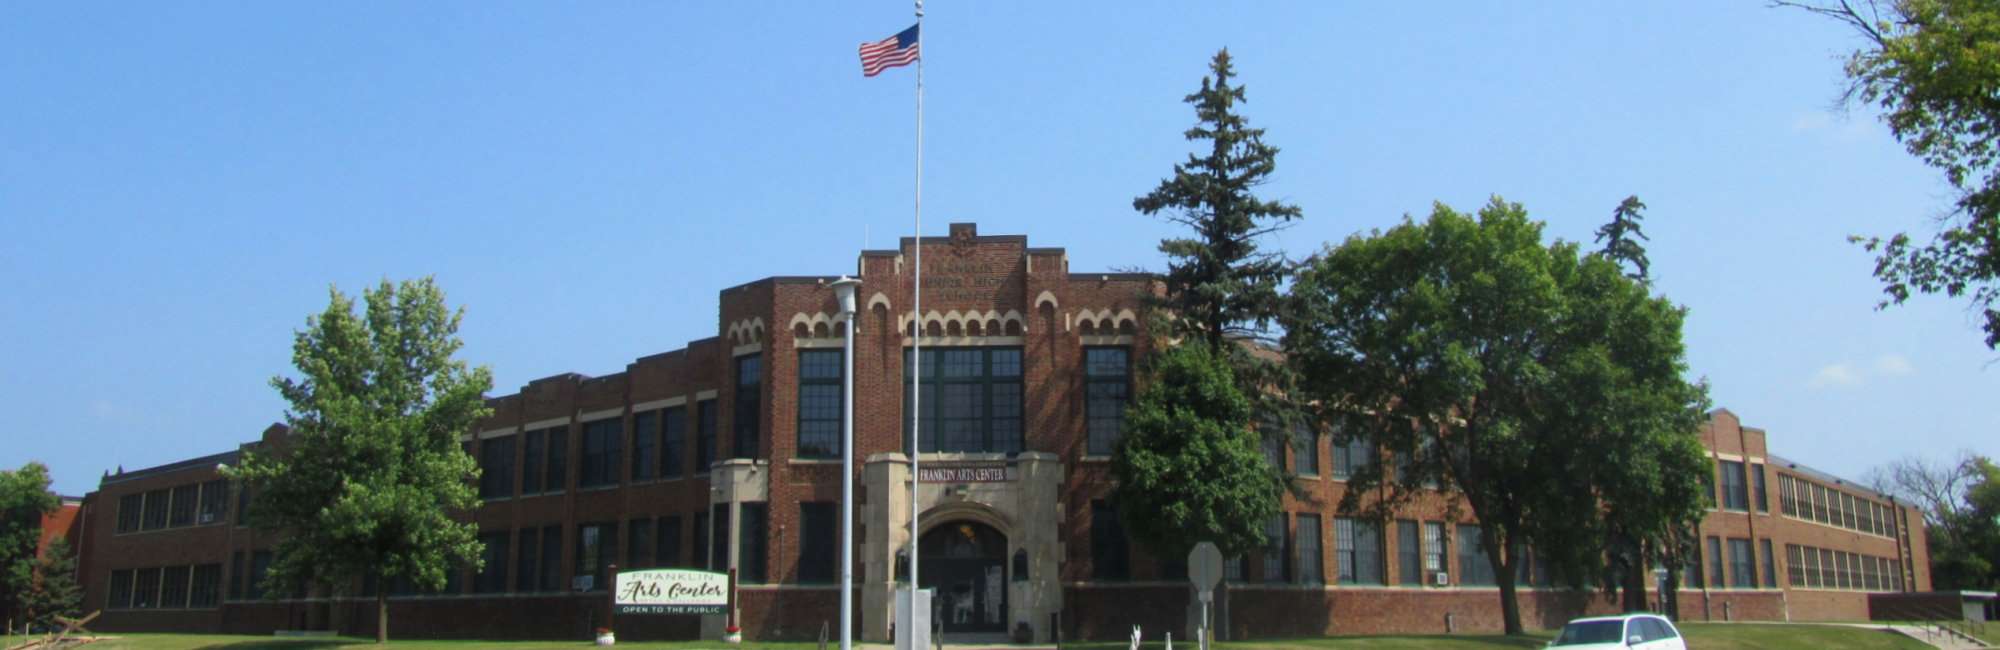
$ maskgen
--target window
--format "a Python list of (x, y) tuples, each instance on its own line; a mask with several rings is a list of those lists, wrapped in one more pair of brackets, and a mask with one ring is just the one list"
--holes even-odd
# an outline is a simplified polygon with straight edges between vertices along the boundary
[(737, 383), (734, 398), (735, 407), (733, 421), (734, 444), (732, 448), (733, 458), (760, 458), (759, 442), (761, 409), (761, 394), (762, 380), (761, 355), (752, 354), (736, 358), (735, 362)]
[(510, 533), (506, 531), (481, 533), (480, 541), (483, 546), (482, 557), (482, 565), (475, 577), (474, 586), (474, 593), (501, 593), (506, 591), (508, 571)]
[(134, 572), (130, 570), (117, 570), (111, 572), (106, 609), (124, 609), (130, 606), (132, 601)]
[(1747, 510), (1749, 505), (1747, 490), (1747, 482), (1744, 463), (1737, 461), (1721, 460), (1719, 464), (1722, 486), (1722, 508), (1732, 510)]
[(1798, 512), (1795, 493), (1794, 479), (1789, 475), (1779, 473), (1779, 485), (1781, 513), (1788, 516), (1796, 516)]
[(1879, 576), (1877, 558), (1870, 556), (1861, 556), (1861, 585), (1865, 590), (1874, 591), (1879, 589)]
[(194, 522), (194, 514), (196, 502), (198, 498), (198, 485), (185, 485), (172, 488), (171, 495), (171, 503), (168, 526), (173, 527), (191, 526)]
[(160, 607), (164, 609), (185, 609), (188, 604), (191, 566), (175, 566), (162, 569), (162, 579)]
[(488, 439), (482, 442), (480, 463), (481, 467), (480, 494), (481, 499), (499, 499), (513, 496), (515, 464), (516, 436), (510, 436)]
[(202, 484), (201, 489), (197, 515), (197, 524), (203, 525), (221, 523), (225, 521), (228, 489), (228, 483), (226, 479), (215, 479)]
[(1721, 538), (1711, 536), (1706, 539), (1707, 546), (1706, 551), (1709, 563), (1709, 573), (1708, 582), (1713, 587), (1719, 588), (1724, 585), (1728, 584), (1725, 569), (1725, 559), (1722, 552)]
[(251, 498), (250, 491), (247, 487), (239, 485), (236, 490), (237, 496), (236, 526), (243, 526), (247, 524), (248, 516), (250, 512)]
[(1125, 410), (1130, 398), (1130, 351), (1123, 347), (1085, 347), (1085, 400), (1087, 424), (1088, 453), (1092, 455), (1110, 455), (1122, 433)]
[(1298, 514), (1296, 519), (1294, 531), (1298, 553), (1297, 566), (1297, 578), (1300, 584), (1315, 585), (1324, 584), (1325, 578), (1322, 566), (1320, 519), (1318, 515)]
[(578, 488), (588, 488), (620, 484), (620, 473), (622, 469), (622, 419), (614, 417), (587, 422), (582, 425), (582, 455)]
[[(121, 534), (134, 532), (140, 530), (143, 513), (143, 494), (131, 494), (120, 497), (116, 532)], [(127, 588), (129, 593), (129, 582)]]
[(168, 519), (168, 490), (155, 490), (145, 494), (143, 530), (158, 530), (166, 527)]
[(1429, 574), (1441, 573), (1446, 571), (1446, 554), (1445, 529), (1442, 522), (1425, 522), (1424, 554), (1423, 559), (1425, 572)]
[(1261, 448), (1266, 461), (1274, 470), (1284, 473), (1287, 467), (1285, 463), (1285, 446), (1279, 425), (1270, 419), (1264, 419), (1259, 425)]
[(1834, 552), (1828, 549), (1817, 549), (1818, 552), (1822, 586), (1829, 589), (1839, 588), (1839, 570)]
[(686, 407), (676, 406), (660, 411), (660, 467), (659, 476), (664, 479), (678, 479), (683, 475), (685, 468)]
[(1864, 499), (1857, 499), (1857, 511), (1856, 516), (1858, 523), (1858, 530), (1864, 532), (1875, 533), (1874, 515), (1874, 504)]
[(1730, 584), (1731, 588), (1755, 588), (1757, 584), (1755, 573), (1755, 559), (1752, 553), (1753, 549), (1750, 539), (1729, 539), (1728, 544)]
[(607, 567), (615, 561), (617, 548), (617, 525), (613, 523), (580, 524), (574, 576), (588, 576), (592, 578), (589, 591), (609, 591)]
[(539, 591), (538, 579), (540, 574), (538, 570), (540, 557), (538, 543), (540, 536), (539, 530), (534, 528), (524, 528), (517, 531), (518, 551), (515, 576), (517, 592), (527, 593)]
[(1765, 468), (1764, 464), (1750, 464), (1750, 469), (1755, 509), (1759, 512), (1769, 513), (1769, 505), (1766, 485)]
[(1814, 519), (1821, 523), (1827, 523), (1829, 520), (1828, 515), (1827, 496), (1827, 492), (1825, 488), (1816, 484), (1812, 484)]
[(1824, 575), (1822, 570), (1819, 549), (1811, 547), (1803, 547), (1806, 584), (1811, 588), (1819, 588), (1823, 586)]
[(800, 528), (797, 582), (804, 584), (826, 584), (834, 582), (839, 546), (835, 504), (831, 502), (800, 502)]
[(161, 569), (157, 568), (135, 570), (133, 596), (130, 607), (137, 609), (150, 609), (159, 607), (159, 592), (161, 577)]
[(525, 448), (522, 469), (521, 493), (525, 495), (563, 492), (567, 484), (567, 427), (559, 426), (525, 433)]
[(707, 474), (715, 461), (718, 429), (715, 399), (698, 401), (697, 406), (696, 474)]
[(711, 569), (709, 559), (710, 539), (708, 522), (709, 514), (705, 512), (698, 512), (693, 515), (692, 526), (692, 542), (691, 546), (693, 553), (691, 565), (694, 568)]
[(1348, 479), (1376, 461), (1376, 449), (1365, 437), (1357, 434), (1348, 434), (1345, 441), (1336, 438), (1335, 443), (1332, 473), (1334, 479)]
[(1843, 526), (1844, 511), (1842, 498), (1844, 494), (1829, 488), (1828, 493), (1830, 523), (1834, 526), (1839, 527)]
[(267, 550), (260, 550), (252, 553), (250, 557), (250, 565), (245, 589), (247, 598), (253, 600), (264, 598), (264, 584), (272, 558), (272, 553)]
[(1885, 507), (1885, 519), (1887, 523), (1885, 529), (1886, 535), (1893, 538), (1898, 536), (1898, 520), (1902, 513), (1901, 506), (1893, 506), (1891, 507)]
[(660, 464), (655, 455), (659, 440), (658, 431), (659, 411), (648, 411), (635, 414), (633, 420), (632, 449), (630, 475), (633, 482), (652, 480), (655, 476), (655, 470)]
[(1761, 556), (1763, 561), (1761, 587), (1776, 588), (1778, 584), (1775, 577), (1775, 559), (1773, 555), (1773, 545), (1771, 539), (1760, 539)]
[(628, 556), (625, 568), (648, 568), (656, 565), (653, 555), (656, 549), (653, 540), (653, 521), (650, 517), (628, 520), (626, 552)]
[[(1022, 449), (1021, 349), (1012, 347), (979, 347), (975, 348), (923, 348), (919, 410), (922, 452), (964, 452), (1015, 453)], [(905, 352), (905, 405), (912, 399), (911, 382), (916, 374), (911, 355)], [(905, 420), (905, 442), (910, 433)]]
[(1843, 526), (1850, 529), (1857, 529), (1858, 525), (1856, 511), (1856, 499), (1850, 494), (1846, 493), (1842, 493), (1843, 513)]
[[(1344, 518), (1335, 518), (1334, 523), (1336, 554), (1338, 565), (1338, 581), (1342, 584), (1386, 584), (1383, 574), (1381, 542), (1378, 525), (1371, 521), (1360, 521)], [(1399, 524), (1410, 524), (1409, 529), (1414, 532), (1414, 522), (1399, 522)], [(1415, 554), (1410, 554), (1411, 561), (1415, 559)]]
[(767, 582), (768, 509), (766, 503), (746, 503), (739, 504), (738, 559), (738, 571), (739, 581), (758, 585)]
[(1285, 570), (1287, 523), (1285, 513), (1280, 512), (1267, 519), (1264, 527), (1265, 543), (1262, 555), (1262, 579), (1266, 582), (1283, 582), (1287, 580), (1287, 574)]
[(1399, 583), (1407, 585), (1425, 585), (1426, 577), (1423, 568), (1423, 560), (1421, 534), (1418, 522), (1409, 520), (1398, 520), (1397, 525), (1397, 552), (1399, 564)]
[(1316, 429), (1306, 422), (1300, 422), (1291, 427), (1291, 450), (1297, 474), (1306, 476), (1317, 477), (1320, 472), (1318, 437)]
[(1129, 563), (1127, 539), (1115, 507), (1101, 499), (1091, 502), (1091, 542), (1093, 578), (1100, 580), (1124, 580), (1129, 578)]
[(1794, 588), (1807, 587), (1807, 583), (1802, 548), (1797, 545), (1787, 544), (1787, 568), (1788, 584)]
[(1457, 525), (1457, 546), (1460, 571), (1459, 584), (1466, 585), (1497, 585), (1497, 576), (1485, 548), (1480, 525)]
[[(714, 506), (711, 518), (710, 539), (710, 554), (711, 560), (717, 571), (725, 571), (732, 566), (730, 552), (731, 511), (727, 504)], [(741, 566), (736, 566), (739, 570), (739, 579), (741, 579)]]
[(547, 526), (542, 529), (542, 538), (540, 543), (539, 584), (540, 591), (562, 591), (567, 585), (563, 584), (560, 566), (563, 549), (562, 528), (558, 526)]
[(814, 350), (800, 350), (799, 356), (797, 454), (800, 458), (836, 458), (840, 456), (842, 412), (843, 353), (839, 350)]
[(193, 566), (188, 608), (213, 608), (219, 604), (221, 567), (218, 563)]
[(244, 553), (239, 550), (231, 553), (230, 566), (230, 578), (228, 597), (232, 600), (238, 600), (243, 598), (245, 577)]
[(681, 549), (681, 517), (676, 515), (661, 517), (658, 521), (655, 542), (654, 562), (656, 566), (671, 567), (685, 567)]

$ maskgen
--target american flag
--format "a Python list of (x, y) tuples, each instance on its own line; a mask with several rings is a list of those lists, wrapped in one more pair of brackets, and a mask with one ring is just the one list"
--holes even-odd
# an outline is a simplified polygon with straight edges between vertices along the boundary
[(889, 68), (907, 65), (920, 58), (919, 27), (913, 26), (891, 37), (879, 41), (860, 44), (859, 51), (864, 77), (872, 77)]

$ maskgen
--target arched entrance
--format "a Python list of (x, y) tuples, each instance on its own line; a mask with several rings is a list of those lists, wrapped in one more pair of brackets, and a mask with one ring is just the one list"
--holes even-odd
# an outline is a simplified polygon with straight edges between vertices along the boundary
[(991, 526), (974, 521), (958, 520), (935, 526), (920, 538), (920, 586), (933, 589), (937, 616), (945, 632), (1005, 632), (1007, 617), (1005, 561), (1007, 547), (1006, 538)]

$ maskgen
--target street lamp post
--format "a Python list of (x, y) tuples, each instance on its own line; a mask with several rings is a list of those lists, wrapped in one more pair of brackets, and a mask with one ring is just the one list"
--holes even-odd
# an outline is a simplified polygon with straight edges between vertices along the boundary
[(856, 301), (855, 292), (860, 280), (843, 276), (830, 284), (835, 292), (839, 308), (839, 322), (844, 324), (842, 407), (841, 473), (842, 477), (840, 556), (840, 600), (839, 643), (841, 650), (851, 650), (852, 637), (853, 531), (854, 506), (853, 502), (854, 456), (853, 411), (853, 379)]

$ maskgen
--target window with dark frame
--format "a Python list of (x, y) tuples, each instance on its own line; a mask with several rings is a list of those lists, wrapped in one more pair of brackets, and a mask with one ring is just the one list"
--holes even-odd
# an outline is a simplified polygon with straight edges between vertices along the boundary
[(1709, 563), (1709, 572), (1708, 581), (1711, 586), (1718, 587), (1728, 584), (1725, 566), (1725, 558), (1722, 551), (1721, 538), (1712, 536), (1706, 538), (1707, 552)]
[(1125, 410), (1130, 400), (1130, 350), (1125, 347), (1085, 347), (1084, 351), (1087, 454), (1105, 456), (1112, 454), (1118, 439), (1122, 436)]
[(1753, 463), (1749, 467), (1753, 492), (1755, 510), (1759, 512), (1770, 512), (1766, 483), (1765, 465), (1760, 463)]
[(543, 493), (544, 480), (546, 473), (546, 455), (548, 430), (535, 430), (523, 433), (523, 461), (521, 465), (520, 493), (525, 496)]
[[(159, 607), (159, 595), (162, 572), (160, 568), (137, 569), (134, 574), (131, 608), (138, 609), (153, 609)], [(257, 598), (261, 591), (253, 592), (252, 598)]]
[(1778, 586), (1775, 576), (1775, 559), (1773, 555), (1773, 543), (1769, 538), (1759, 540), (1761, 549), (1762, 567), (1762, 586), (1766, 588), (1777, 588)]
[(1319, 515), (1297, 514), (1294, 523), (1295, 547), (1297, 551), (1295, 576), (1299, 584), (1318, 585), (1326, 583), (1323, 569), (1321, 547), (1322, 532)]
[(214, 479), (201, 484), (199, 502), (196, 521), (197, 525), (218, 524), (226, 521), (227, 498), (229, 488), (227, 479)]
[(579, 489), (619, 485), (620, 481), (623, 468), (622, 445), (623, 435), (622, 418), (613, 417), (585, 422), (582, 426), (582, 454), (579, 476)]
[(685, 454), (687, 423), (686, 406), (675, 406), (660, 410), (660, 467), (659, 476), (663, 479), (678, 479), (684, 475), (687, 458)]
[(739, 583), (762, 584), (768, 581), (767, 553), (769, 533), (767, 504), (762, 502), (743, 502), (738, 505), (739, 528), (737, 565)]
[(632, 449), (630, 460), (630, 470), (631, 480), (635, 482), (651, 480), (655, 478), (660, 462), (656, 457), (659, 439), (659, 410), (637, 413), (633, 416)]
[(484, 440), (481, 444), (481, 466), (480, 497), (487, 500), (513, 497), (516, 454), (517, 436), (508, 435)]
[(706, 512), (693, 513), (690, 545), (693, 555), (690, 566), (697, 569), (713, 570), (710, 564), (711, 539), (709, 521), (710, 514)]
[(671, 515), (658, 518), (655, 540), (654, 565), (662, 567), (687, 567), (681, 549), (682, 518), (678, 515)]
[(1460, 524), (1456, 531), (1459, 568), (1459, 584), (1489, 586), (1497, 584), (1497, 575), (1484, 543), (1481, 526)]
[(1345, 441), (1337, 437), (1334, 441), (1334, 455), (1332, 473), (1333, 479), (1342, 480), (1350, 478), (1377, 461), (1377, 451), (1364, 435), (1350, 433), (1345, 435)]
[[(718, 504), (713, 507), (710, 517), (709, 555), (716, 571), (725, 571), (731, 567), (730, 547), (731, 537), (731, 522), (732, 512), (728, 504)], [(740, 580), (742, 566), (738, 564)]]
[(540, 558), (539, 549), (540, 530), (532, 527), (516, 530), (518, 545), (514, 579), (516, 592), (525, 593), (532, 593), (539, 590), (538, 582), (540, 574), (538, 570)]
[(733, 397), (734, 403), (732, 458), (761, 458), (762, 453), (759, 447), (763, 374), (760, 354), (751, 354), (735, 358), (736, 389)]
[(105, 609), (125, 609), (131, 606), (134, 587), (134, 570), (127, 569), (111, 571)]
[(271, 550), (259, 550), (251, 553), (249, 571), (245, 588), (246, 598), (252, 600), (262, 599), (264, 595), (264, 583), (272, 558)]
[(697, 401), (696, 463), (695, 474), (704, 475), (709, 473), (716, 459), (718, 428), (718, 414), (714, 398)]
[(145, 493), (143, 529), (148, 531), (166, 528), (168, 520), (169, 494), (167, 490), (154, 490)]
[[(1424, 522), (1425, 535), (1423, 540), (1424, 548), (1424, 570), (1430, 574), (1442, 573), (1447, 570), (1445, 530), (1443, 522)], [(1426, 585), (1431, 582), (1428, 575), (1425, 579)]]
[(198, 609), (213, 608), (219, 606), (221, 564), (205, 564), (193, 567), (188, 607)]
[(1303, 476), (1316, 477), (1320, 474), (1319, 436), (1316, 430), (1309, 422), (1295, 422), (1289, 427), (1291, 451), (1295, 474)]
[(474, 578), (474, 593), (502, 593), (507, 591), (508, 564), (511, 559), (509, 551), (509, 540), (512, 536), (511, 531), (494, 531), (480, 534), (479, 538), (482, 545), (482, 565)]
[(178, 486), (171, 489), (169, 527), (183, 527), (193, 525), (196, 503), (198, 499), (198, 484)]
[(1259, 422), (1257, 427), (1260, 438), (1261, 451), (1267, 464), (1277, 471), (1282, 474), (1290, 474), (1290, 469), (1286, 462), (1284, 434), (1282, 429), (1273, 418), (1265, 417)]
[(1104, 500), (1092, 500), (1091, 505), (1090, 537), (1092, 556), (1092, 577), (1097, 580), (1110, 581), (1122, 581), (1130, 578), (1129, 557), (1129, 548), (1122, 523), (1115, 507)]
[(183, 609), (187, 608), (189, 597), (191, 566), (173, 566), (162, 568), (160, 604), (161, 609)]
[(561, 560), (563, 552), (563, 531), (561, 526), (550, 525), (542, 528), (542, 538), (540, 542), (539, 591), (548, 592), (564, 591), (567, 587), (562, 580)]
[(835, 569), (838, 563), (836, 558), (840, 545), (838, 537), (835, 502), (800, 502), (800, 530), (797, 581), (802, 584), (829, 584), (835, 582)]
[(841, 439), (843, 363), (843, 352), (836, 349), (808, 349), (799, 351), (797, 414), (797, 446), (796, 453), (799, 458), (839, 458)]
[[(143, 517), (143, 494), (129, 494), (120, 497), (116, 528), (116, 532), (121, 534), (135, 532), (140, 530)], [(129, 594), (129, 582), (126, 588)]]
[(244, 594), (245, 572), (244, 555), (242, 551), (231, 552), (228, 591), (228, 599), (233, 600), (241, 600)]
[(1778, 474), (1780, 513), (1787, 516), (1797, 516), (1796, 492), (1794, 480), (1789, 474)]
[(1285, 513), (1281, 512), (1273, 515), (1264, 522), (1264, 530), (1265, 542), (1261, 559), (1261, 580), (1267, 583), (1278, 583), (1287, 582), (1289, 575), (1287, 568), (1287, 518)]
[(1745, 511), (1749, 509), (1745, 464), (1739, 461), (1721, 460), (1718, 462), (1722, 485), (1722, 509)]
[(588, 591), (601, 592), (610, 590), (608, 566), (615, 561), (617, 550), (617, 525), (613, 523), (590, 523), (578, 525), (577, 547), (574, 576), (588, 576), (592, 578)]
[(628, 521), (626, 526), (627, 538), (625, 549), (628, 558), (621, 568), (634, 569), (650, 568), (657, 565), (654, 555), (655, 551), (653, 522), (652, 518), (636, 518)]
[[(1014, 453), (1022, 450), (1022, 420), (1021, 349), (1017, 347), (925, 348), (921, 352), (922, 358), (920, 413), (923, 452), (959, 452)], [(907, 407), (912, 397), (913, 357), (906, 349), (904, 356), (904, 403)], [(910, 421), (904, 419), (904, 445), (908, 446)]]
[(1755, 571), (1755, 561), (1751, 539), (1730, 538), (1728, 542), (1730, 584), (1731, 588), (1757, 588), (1757, 579)]

